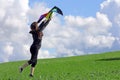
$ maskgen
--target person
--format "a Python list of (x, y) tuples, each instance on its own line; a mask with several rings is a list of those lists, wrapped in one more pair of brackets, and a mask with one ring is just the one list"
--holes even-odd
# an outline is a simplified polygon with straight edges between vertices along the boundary
[(38, 27), (39, 19), (38, 22), (33, 22), (30, 27), (31, 27), (31, 31), (28, 33), (32, 34), (33, 40), (33, 42), (30, 48), (31, 57), (29, 61), (28, 61), (19, 68), (20, 72), (21, 74), (22, 72), (27, 66), (31, 65), (31, 68), (29, 76), (32, 77), (33, 77), (36, 64), (37, 64), (37, 58), (40, 47), (41, 49), (41, 45), (43, 34), (43, 32), (42, 32), (46, 26), (47, 26), (51, 19), (47, 19), (49, 20), (44, 20)]

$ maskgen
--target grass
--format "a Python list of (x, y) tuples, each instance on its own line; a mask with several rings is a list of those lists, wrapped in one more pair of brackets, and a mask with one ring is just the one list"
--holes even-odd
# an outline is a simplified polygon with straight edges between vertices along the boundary
[(83, 56), (79, 56), (63, 58), (46, 59), (42, 59), (38, 60), (38, 63), (36, 67), (35, 72), (34, 78), (31, 78), (27, 75), (29, 75), (30, 67), (26, 68), (21, 75), (18, 70), (19, 66), (25, 62), (27, 61), (12, 62), (4, 63), (0, 64), (0, 80), (120, 80), (120, 51), (115, 51), (117, 52), (110, 52), (99, 54), (87, 55)]

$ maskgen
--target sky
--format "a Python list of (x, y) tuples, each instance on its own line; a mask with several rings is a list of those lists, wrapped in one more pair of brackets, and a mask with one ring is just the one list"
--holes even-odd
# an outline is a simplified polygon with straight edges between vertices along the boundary
[(58, 14), (53, 15), (51, 21), (44, 31), (44, 36), (42, 42), (42, 46), (39, 52), (38, 59), (45, 58), (55, 58), (62, 57), (75, 56), (92, 54), (96, 54), (105, 52), (112, 51), (120, 50), (120, 0), (0, 0), (0, 25), (1, 23), (0, 32), (0, 63), (5, 62), (23, 60), (29, 60), (30, 58), (30, 52), (29, 50), (32, 43), (32, 37), (29, 33), (30, 29), (30, 25), (33, 21), (37, 21), (40, 15), (45, 13), (50, 10), (53, 6), (57, 6), (58, 7), (62, 10), (64, 15), (62, 16)]
[[(99, 4), (103, 2), (105, 0), (91, 0), (93, 1), (85, 0), (74, 0), (76, 1), (68, 0), (56, 0), (58, 1), (54, 0), (33, 0), (35, 1), (31, 0), (30, 0), (30, 4), (29, 2), (30, 6), (35, 5), (33, 4), (37, 2), (38, 3), (43, 2), (44, 3), (48, 3), (46, 5), (49, 7), (53, 7), (55, 5), (60, 7), (58, 8), (61, 8), (64, 13), (64, 15), (70, 15), (70, 14), (75, 16), (79, 16), (80, 15), (85, 17), (90, 16), (95, 16), (95, 13), (99, 10), (100, 6)], [(90, 11), (91, 10), (93, 11)]]

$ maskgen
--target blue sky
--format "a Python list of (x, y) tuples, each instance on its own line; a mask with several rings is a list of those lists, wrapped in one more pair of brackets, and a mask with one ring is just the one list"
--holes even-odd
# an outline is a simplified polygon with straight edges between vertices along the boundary
[(77, 15), (85, 17), (91, 16), (95, 16), (97, 11), (101, 10), (100, 9), (100, 4), (104, 1), (106, 0), (30, 0), (30, 5), (34, 5), (34, 3), (38, 2), (36, 3), (40, 3), (43, 2), (47, 4), (47, 6), (51, 8), (51, 7), (55, 6), (55, 5), (59, 7), (63, 10), (65, 16), (66, 15), (72, 15), (79, 16)]

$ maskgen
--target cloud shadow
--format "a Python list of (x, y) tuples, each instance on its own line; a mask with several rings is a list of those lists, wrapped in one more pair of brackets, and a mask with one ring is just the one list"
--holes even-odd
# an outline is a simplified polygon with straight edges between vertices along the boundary
[(111, 58), (99, 59), (95, 61), (113, 61), (120, 60), (120, 57), (116, 57), (118, 58)]

